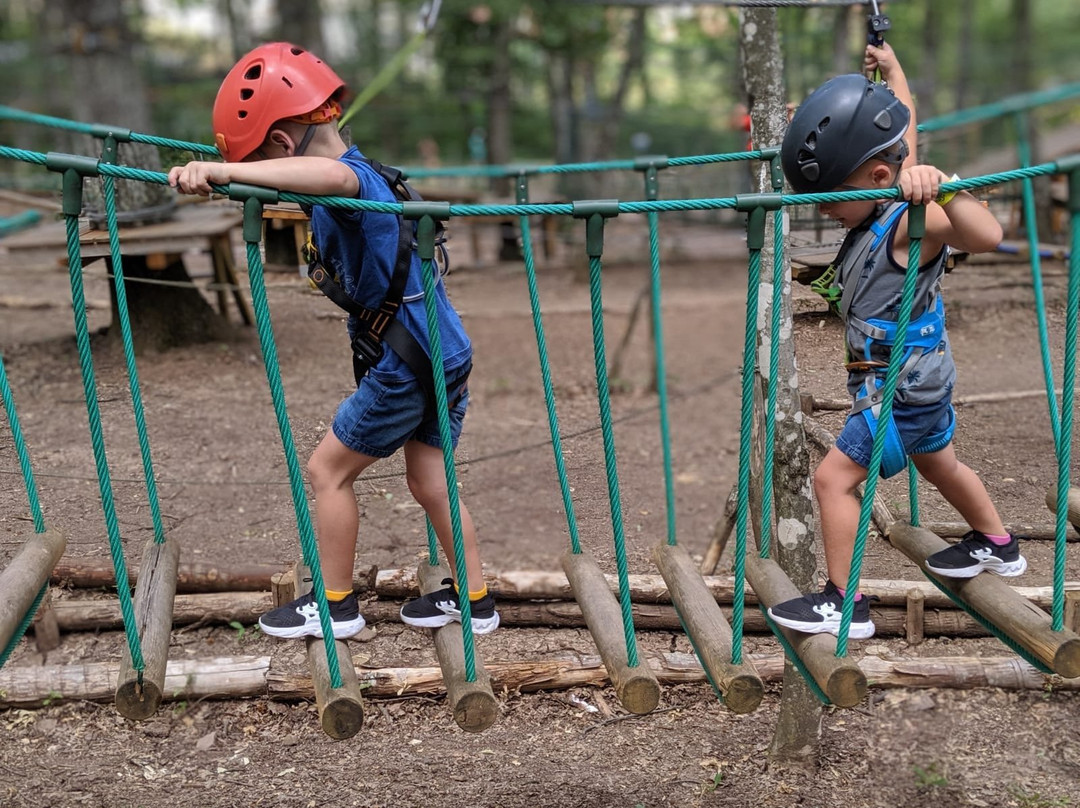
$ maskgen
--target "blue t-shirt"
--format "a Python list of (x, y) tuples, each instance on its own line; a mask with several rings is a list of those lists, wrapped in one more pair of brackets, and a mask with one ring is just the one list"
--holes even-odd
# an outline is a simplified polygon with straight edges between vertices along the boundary
[[(311, 214), (312, 239), (324, 267), (337, 278), (344, 291), (355, 301), (366, 308), (377, 309), (386, 295), (397, 259), (399, 236), (399, 219), (394, 214), (351, 210), (315, 205)], [(448, 299), (444, 283), (437, 282), (435, 289), (443, 359), (447, 372), (460, 369), (471, 360), (471, 344), (458, 315)], [(405, 300), (396, 316), (430, 357), (430, 352), (420, 259), (414, 249), (412, 256), (412, 265), (403, 296)], [(338, 159), (353, 170), (360, 182), (356, 198), (372, 201), (399, 202), (381, 175), (363, 160), (356, 146), (350, 148)], [(405, 362), (384, 343), (383, 357), (369, 372), (380, 381), (401, 381), (414, 379), (414, 374)], [(358, 319), (350, 315), (348, 326), (350, 338), (358, 331)]]

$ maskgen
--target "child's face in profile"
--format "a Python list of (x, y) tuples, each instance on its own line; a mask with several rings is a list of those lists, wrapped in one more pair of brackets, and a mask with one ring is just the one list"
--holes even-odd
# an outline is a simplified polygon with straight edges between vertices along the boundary
[[(876, 160), (869, 160), (857, 169), (842, 183), (832, 190), (838, 192), (881, 188), (890, 186), (892, 171), (888, 165)], [(872, 214), (877, 203), (875, 200), (853, 200), (842, 202), (819, 203), (818, 209), (822, 215), (832, 219), (846, 229), (850, 229), (859, 225)]]

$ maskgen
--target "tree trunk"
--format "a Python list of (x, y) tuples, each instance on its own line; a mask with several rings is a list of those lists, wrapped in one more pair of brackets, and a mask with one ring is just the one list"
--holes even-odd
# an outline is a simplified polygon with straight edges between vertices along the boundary
[[(783, 277), (773, 279), (773, 219), (770, 215), (762, 258), (761, 323), (770, 323), (773, 282), (784, 284), (780, 313), (780, 335), (789, 335), (779, 343), (774, 476), (775, 510), (777, 540), (773, 545), (773, 555), (797, 587), (804, 592), (815, 588), (814, 522), (809, 479), (809, 458), (802, 426), (803, 416), (798, 393), (790, 287), (790, 265), (785, 261)], [(750, 102), (753, 143), (767, 145), (780, 143), (787, 122), (782, 55), (780, 51), (776, 9), (740, 9), (740, 50), (745, 82)], [(811, 763), (817, 758), (822, 713), (818, 701), (790, 662), (785, 669), (783, 695), (777, 727), (769, 754), (778, 761)], [(771, 191), (768, 168), (763, 163), (758, 174), (758, 191)], [(768, 372), (768, 338), (759, 333), (759, 345), (764, 349), (759, 365)]]
[(303, 47), (322, 57), (326, 51), (321, 28), (322, 13), (321, 0), (276, 0), (278, 19), (277, 38)]
[[(492, 58), (490, 82), (487, 103), (487, 154), (489, 165), (505, 165), (511, 162), (513, 153), (511, 120), (513, 116), (510, 81), (511, 69), (510, 45), (513, 37), (513, 18), (499, 16), (493, 23)], [(506, 177), (496, 177), (491, 179), (492, 191), (501, 196), (509, 195), (511, 188), (511, 179)]]

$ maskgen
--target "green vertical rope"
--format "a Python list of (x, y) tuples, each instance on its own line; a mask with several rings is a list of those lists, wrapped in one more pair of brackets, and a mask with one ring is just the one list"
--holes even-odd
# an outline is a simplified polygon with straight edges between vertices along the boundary
[(0, 397), (7, 417), (26, 490), (35, 533), (43, 533), (46, 529), (38, 491), (32, 469), (31, 459), (26, 445), (15, 405), (14, 398), (7, 376), (2, 354), (0, 354)]
[[(519, 220), (522, 236), (523, 254), (532, 318), (536, 339), (546, 408), (555, 464), (568, 528), (572, 554), (578, 555), (582, 552), (573, 502), (564, 457), (549, 360), (540, 304), (530, 223), (528, 216), (521, 216)], [(518, 204), (526, 204), (528, 193), (527, 177), (523, 174), (518, 177)]]
[(896, 327), (896, 340), (890, 351), (889, 365), (882, 393), (882, 400), (867, 473), (849, 574), (845, 587), (846, 595), (843, 599), (841, 622), (837, 639), (836, 657), (846, 657), (849, 632), (869, 528), (873, 501), (876, 490), (887, 430), (882, 427), (891, 417), (895, 392), (899, 382), (907, 331), (910, 322), (921, 255), (922, 238), (925, 232), (925, 205), (909, 205), (908, 210), (908, 235), (909, 239), (908, 262)]
[(164, 543), (165, 536), (155, 478), (134, 350), (122, 263), (115, 198), (115, 179), (107, 176), (102, 178), (111, 256), (114, 278), (113, 283), (116, 296), (116, 307), (121, 330), (124, 355), (126, 363), (134, 416), (155, 540), (158, 545)]
[(425, 526), (428, 545), (429, 564), (432, 566), (437, 566), (439, 562), (439, 547), (437, 534), (429, 518), (425, 517)]
[(611, 515), (616, 563), (619, 583), (619, 596), (629, 667), (639, 666), (633, 623), (626, 549), (610, 401), (610, 395), (607, 371), (601, 282), (604, 214), (594, 213), (587, 217), (587, 247), (589, 254), (589, 276), (591, 319), (593, 338), (595, 372)]
[(259, 248), (261, 234), (262, 204), (256, 197), (248, 197), (244, 202), (244, 234), (253, 309), (267, 378), (285, 457), (304, 563), (310, 569), (312, 577), (312, 593), (318, 607), (331, 687), (337, 689), (342, 687), (342, 679), (318, 552), (287, 410), (266, 292), (263, 266)]
[(81, 208), (83, 177), (72, 168), (63, 172), (65, 222), (66, 228), (69, 273), (76, 338), (91, 437), (107, 534), (116, 577), (119, 601), (133, 669), (140, 678), (145, 667), (142, 655), (117, 517), (111, 480), (105, 449), (90, 343), (82, 275), (82, 262), (79, 235), (78, 213)]
[(1061, 631), (1064, 626), (1066, 539), (1074, 410), (1074, 387), (1076, 382), (1077, 320), (1080, 315), (1080, 169), (1074, 169), (1069, 176), (1072, 235), (1066, 313), (1065, 352), (1062, 388), (1061, 417), (1058, 445), (1058, 465), (1055, 554), (1054, 559), (1052, 625), (1053, 631)]
[[(676, 511), (668, 403), (662, 308), (660, 251), (659, 242), (659, 218), (656, 212), (646, 213), (649, 231), (650, 259), (650, 298), (652, 318), (653, 339), (656, 353), (656, 376), (665, 494), (667, 543), (672, 546), (677, 544)], [(645, 195), (647, 200), (656, 200), (658, 196), (658, 179), (656, 165), (649, 165), (645, 170)]]
[[(1033, 181), (1029, 176), (1021, 179), (1023, 212), (1029, 249), (1035, 308), (1040, 348), (1040, 356), (1047, 395), (1047, 402), (1055, 443), (1060, 442), (1060, 419), (1054, 386), (1044, 295), (1044, 287), (1041, 269), (1041, 259), (1039, 247), (1037, 215), (1035, 205)], [(1022, 110), (1016, 112), (1013, 117), (1018, 137), (1017, 149), (1021, 167), (1028, 168), (1031, 162), (1031, 150), (1027, 138), (1026, 114)]]
[(431, 215), (420, 217), (417, 228), (417, 242), (421, 265), (430, 356), (433, 376), (437, 418), (442, 447), (450, 513), (462, 628), (466, 681), (476, 682), (474, 641), (471, 619), (470, 587), (468, 581), (452, 436), (449, 420), (445, 370), (436, 297), (434, 256), (435, 220)]
[(775, 430), (778, 389), (780, 326), (781, 320), (780, 313), (784, 279), (783, 272), (783, 210), (774, 211), (773, 230), (773, 250), (772, 293), (770, 304), (770, 316), (767, 388), (766, 395), (764, 435), (764, 452), (762, 474), (762, 492), (761, 525), (759, 537), (759, 555), (763, 558), (769, 558), (773, 523)]
[(913, 526), (919, 526), (920, 522), (920, 513), (918, 495), (918, 472), (913, 461), (909, 458), (907, 463), (908, 481), (909, 515), (909, 523)]

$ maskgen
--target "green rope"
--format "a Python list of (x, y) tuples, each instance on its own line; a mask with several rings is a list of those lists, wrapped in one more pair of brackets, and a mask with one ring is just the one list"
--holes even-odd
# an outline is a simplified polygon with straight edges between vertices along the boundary
[(817, 683), (813, 676), (780, 629), (769, 616), (767, 608), (759, 603), (759, 608), (765, 618), (765, 622), (784, 650), (786, 658), (792, 663), (814, 695), (824, 704), (831, 705), (831, 701)]
[[(109, 468), (106, 455), (90, 344), (82, 276), (82, 264), (77, 215), (65, 214), (69, 272), (75, 329), (91, 438), (98, 478), (100, 494), (112, 560), (115, 572), (120, 606), (133, 668), (140, 676), (145, 668), (132, 600), (131, 591), (117, 518)], [(71, 180), (65, 175), (65, 198), (72, 193)], [(77, 190), (81, 194), (81, 176)], [(74, 171), (67, 171), (67, 175), (75, 175)]]
[(918, 526), (920, 522), (920, 513), (918, 495), (918, 472), (913, 461), (909, 458), (907, 465), (908, 479), (909, 517), (910, 524), (914, 526)]
[(1060, 431), (1057, 456), (1058, 464), (1055, 555), (1054, 559), (1052, 625), (1053, 631), (1062, 631), (1064, 624), (1066, 541), (1074, 410), (1074, 387), (1076, 382), (1077, 320), (1080, 315), (1080, 203), (1080, 168), (1070, 174), (1070, 198), (1072, 205), (1071, 227), (1072, 233), (1066, 314), (1065, 350)]
[(601, 292), (601, 278), (602, 264), (599, 255), (591, 255), (589, 265), (589, 281), (595, 369), (612, 524), (616, 562), (619, 584), (619, 594), (627, 652), (628, 665), (635, 668), (639, 665), (633, 622), (621, 501), (617, 471), (604, 338), (603, 307)]
[(103, 185), (110, 249), (114, 275), (113, 283), (116, 297), (116, 308), (121, 330), (123, 347), (135, 420), (154, 535), (154, 542), (160, 544), (166, 541), (155, 478), (135, 356), (122, 264), (121, 247), (119, 238), (115, 196), (115, 183), (113, 177), (103, 177)]
[[(675, 494), (668, 406), (666, 365), (663, 328), (659, 234), (659, 217), (654, 211), (647, 214), (650, 252), (650, 299), (652, 319), (653, 341), (655, 347), (656, 377), (665, 495), (665, 509), (668, 544), (673, 546), (677, 543)], [(646, 199), (655, 200), (658, 194), (658, 180), (656, 166), (649, 166), (645, 172)]]
[(432, 566), (437, 566), (439, 562), (439, 547), (437, 534), (429, 518), (425, 517), (425, 527), (428, 546), (429, 564)]
[[(761, 248), (750, 241), (748, 259), (745, 331), (743, 359), (740, 422), (740, 441), (738, 475), (738, 505), (736, 515), (736, 546), (734, 556), (734, 592), (742, 592), (745, 574), (745, 554), (748, 543), (749, 491), (751, 468), (751, 438), (753, 421), (754, 377), (757, 352), (757, 326), (761, 255)], [(733, 627), (732, 664), (742, 665), (742, 629), (744, 617), (744, 599), (736, 596), (733, 600)], [(753, 214), (748, 228), (756, 226)], [(763, 227), (764, 219), (762, 215), (759, 224)]]
[(765, 411), (764, 452), (762, 474), (762, 493), (761, 526), (759, 538), (759, 555), (763, 558), (769, 558), (773, 524), (775, 427), (778, 392), (779, 354), (782, 294), (785, 281), (783, 263), (783, 211), (774, 211), (773, 231), (773, 252), (772, 293), (770, 305), (770, 318), (767, 386)]
[(38, 491), (33, 473), (30, 455), (26, 445), (15, 405), (14, 398), (6, 372), (2, 354), (0, 354), (0, 396), (9, 424), (20, 467), (24, 481), (33, 522), (35, 533), (43, 533), (46, 529)]
[[(1023, 214), (1028, 240), (1035, 307), (1040, 348), (1040, 356), (1047, 396), (1050, 419), (1056, 446), (1060, 441), (1060, 418), (1055, 394), (1046, 315), (1037, 219), (1034, 196), (1034, 187), (1031, 178), (1023, 178), (1022, 186)], [(1024, 113), (1019, 111), (1013, 116), (1018, 138), (1018, 154), (1022, 168), (1030, 165), (1031, 153), (1027, 138)]]
[(572, 553), (576, 555), (582, 552), (572, 496), (565, 463), (545, 333), (542, 319), (530, 225), (528, 217), (522, 216), (520, 220), (524, 262), (531, 310), (539, 358), (543, 388), (555, 465), (567, 522)]
[(430, 356), (433, 375), (437, 417), (441, 441), (448, 495), (461, 618), (466, 681), (476, 682), (475, 654), (466, 560), (451, 429), (449, 419), (445, 372), (435, 288), (436, 269), (433, 260), (425, 253), (434, 251), (434, 220), (426, 215), (418, 223), (417, 241), (422, 259), (421, 264)]
[[(287, 410), (267, 298), (262, 260), (258, 242), (245, 238), (252, 302), (266, 373), (285, 457), (304, 564), (310, 569), (312, 577), (312, 592), (318, 607), (331, 687), (337, 689), (342, 687), (342, 679), (318, 552)], [(261, 205), (254, 197), (245, 200), (245, 225), (248, 219), (261, 221)]]
[(887, 430), (881, 426), (888, 423), (892, 413), (893, 399), (898, 385), (908, 327), (910, 322), (920, 261), (922, 235), (925, 230), (925, 206), (910, 205), (907, 213), (909, 238), (908, 263), (896, 325), (897, 340), (890, 350), (889, 365), (882, 393), (882, 400), (867, 473), (849, 574), (845, 587), (846, 595), (843, 599), (841, 622), (837, 639), (836, 657), (846, 657), (849, 630), (853, 614), (878, 478)]

